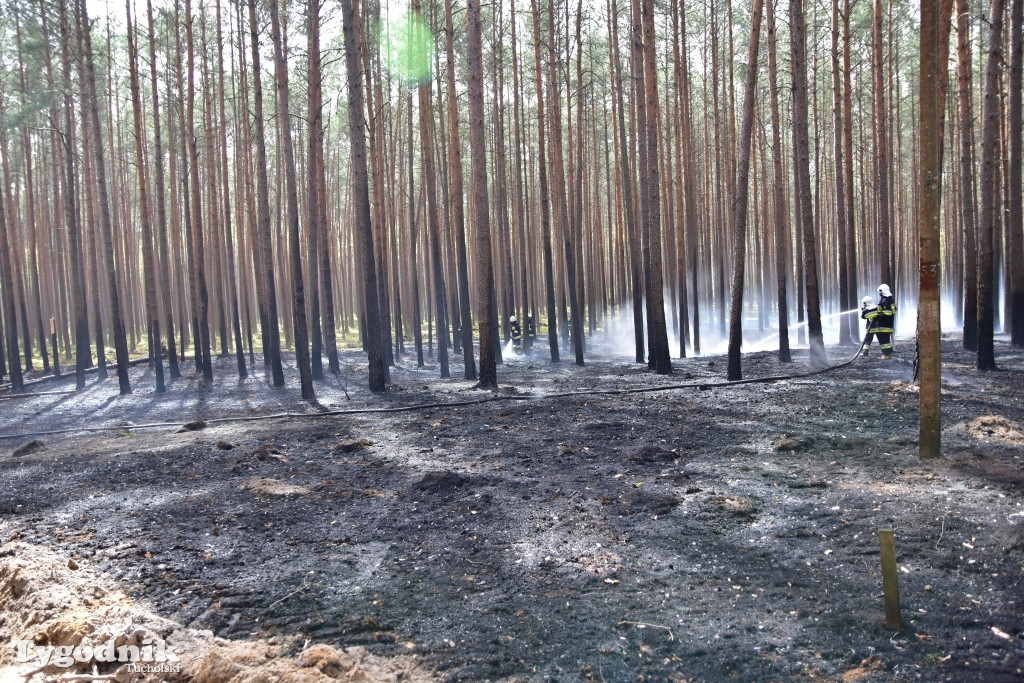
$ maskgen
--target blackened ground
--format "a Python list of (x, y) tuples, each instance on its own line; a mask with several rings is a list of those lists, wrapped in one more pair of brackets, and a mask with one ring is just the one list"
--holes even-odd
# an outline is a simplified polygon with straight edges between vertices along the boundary
[[(146, 368), (133, 370), (134, 395), (118, 398), (114, 379), (77, 393), (0, 401), (0, 436), (80, 426), (126, 425), (121, 431), (41, 437), (42, 449), (11, 456), (30, 436), (0, 440), (0, 534), (70, 553), (110, 574), (164, 616), (234, 638), (300, 633), (315, 642), (366, 646), (378, 654), (417, 652), (452, 680), (787, 680), (820, 678), (1021, 681), (1024, 650), (1024, 356), (998, 342), (999, 372), (977, 373), (956, 339), (944, 340), (943, 458), (927, 463), (916, 458), (917, 402), (908, 352), (887, 363), (874, 357), (821, 377), (719, 389), (499, 402), (395, 414), (282, 419), (210, 425), (200, 431), (132, 428), (150, 422), (184, 422), (221, 416), (441, 402), (488, 396), (464, 380), (437, 380), (437, 366), (403, 361), (386, 396), (372, 396), (364, 387), (365, 363), (355, 351), (344, 355), (345, 374), (317, 386), (319, 405), (302, 404), (296, 386), (269, 390), (265, 378), (233, 379), (234, 359), (220, 358), (214, 385), (200, 386), (190, 374), (156, 397)], [(622, 359), (590, 359), (586, 368), (548, 364), (541, 347), (534, 358), (515, 358), (498, 370), (503, 395), (630, 387), (723, 377), (724, 358), (677, 359), (673, 378), (658, 377)], [(883, 625), (877, 530), (895, 528), (905, 628), (895, 633)], [(802, 370), (806, 359), (781, 367), (770, 352), (744, 356), (746, 377)], [(51, 382), (33, 388), (54, 392), (69, 386)], [(851, 349), (830, 349), (835, 360), (852, 355)]]

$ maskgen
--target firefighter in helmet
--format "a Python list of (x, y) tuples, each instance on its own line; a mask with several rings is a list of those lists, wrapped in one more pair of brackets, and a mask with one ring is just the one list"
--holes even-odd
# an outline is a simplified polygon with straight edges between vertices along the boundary
[(882, 359), (887, 360), (891, 358), (893, 348), (892, 343), (892, 336), (894, 332), (894, 318), (896, 310), (896, 304), (888, 285), (883, 284), (878, 289), (879, 301), (877, 307), (871, 297), (864, 297), (861, 304), (861, 317), (867, 321), (867, 334), (864, 344), (866, 348), (864, 355), (868, 355), (873, 336), (877, 338), (881, 349)]
[(531, 350), (536, 340), (537, 335), (535, 322), (532, 314), (528, 314), (526, 319), (525, 340), (525, 347), (527, 350)]
[(522, 332), (521, 327), (515, 315), (511, 315), (509, 319), (511, 329), (511, 333), (513, 348), (516, 352), (522, 352)]
[(878, 315), (875, 320), (876, 324), (874, 330), (880, 344), (883, 359), (889, 359), (893, 352), (892, 337), (894, 333), (895, 316), (897, 308), (895, 300), (888, 285), (882, 283), (877, 290), (879, 298), (878, 305)]

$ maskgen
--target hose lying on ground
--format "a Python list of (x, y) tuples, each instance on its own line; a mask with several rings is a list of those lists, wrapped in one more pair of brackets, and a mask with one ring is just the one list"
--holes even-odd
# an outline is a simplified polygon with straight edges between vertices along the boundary
[[(341, 409), (310, 413), (285, 412), (267, 415), (251, 415), (202, 419), (203, 425), (258, 421), (288, 418), (317, 418), (330, 416), (411, 412), (439, 408), (461, 407), (501, 401), (530, 401), (572, 397), (634, 394), (689, 389), (705, 390), (759, 383), (768, 383), (816, 376), (849, 366), (860, 356), (864, 348), (863, 342), (853, 357), (843, 363), (800, 373), (727, 381), (700, 381), (676, 384), (632, 388), (584, 390), (542, 394), (520, 394), (494, 395), (473, 399), (457, 401), (424, 403), (403, 406)], [(92, 432), (180, 427), (183, 421), (155, 423), (73, 428), (0, 435), (0, 440), (84, 432)]]

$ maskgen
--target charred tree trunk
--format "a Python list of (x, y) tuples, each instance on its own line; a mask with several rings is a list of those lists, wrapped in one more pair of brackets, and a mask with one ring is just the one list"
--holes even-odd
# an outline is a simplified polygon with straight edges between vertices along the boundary
[(974, 128), (970, 15), (968, 0), (957, 0), (957, 41), (958, 113), (960, 145), (960, 203), (963, 228), (964, 288), (964, 300), (962, 342), (965, 349), (977, 352), (978, 332), (978, 277), (977, 210), (975, 196), (976, 167), (974, 161)]
[(78, 195), (77, 146), (75, 138), (74, 112), (72, 103), (71, 58), (71, 31), (65, 3), (57, 3), (58, 7), (61, 38), (61, 55), (64, 89), (64, 128), (62, 153), (65, 167), (65, 190), (63, 198), (71, 265), (70, 284), (74, 320), (76, 355), (76, 389), (80, 391), (85, 388), (85, 370), (91, 363), (84, 257), (82, 233), (77, 202)]
[(273, 386), (284, 386), (284, 378), (280, 350), (280, 337), (271, 233), (271, 217), (270, 213), (265, 134), (262, 103), (263, 99), (258, 30), (258, 26), (254, 0), (248, 0), (248, 6), (252, 59), (253, 88), (254, 102), (253, 116), (256, 150), (257, 239), (259, 243), (259, 255), (264, 275), (266, 290), (263, 294), (266, 302), (267, 319), (264, 334), (264, 353), (269, 356)]
[(1024, 154), (1022, 143), (1022, 72), (1024, 65), (1024, 33), (1021, 28), (1024, 23), (1024, 0), (1012, 0), (1010, 35), (1010, 63), (1008, 83), (1007, 127), (1008, 131), (1008, 201), (1007, 224), (1010, 251), (1009, 265), (1011, 280), (1011, 342), (1014, 347), (1024, 347), (1024, 233), (1024, 208), (1022, 204), (1022, 158)]
[(167, 224), (161, 127), (156, 65), (156, 44), (152, 5), (151, 0), (147, 0), (147, 8), (151, 87), (153, 100), (153, 121), (157, 231), (160, 263), (159, 267), (160, 283), (158, 289), (162, 292), (164, 309), (163, 322), (166, 333), (169, 373), (172, 380), (181, 376), (174, 333), (174, 324), (172, 298), (172, 282), (170, 274), (171, 258), (167, 232)]
[(296, 360), (299, 372), (302, 398), (310, 401), (315, 399), (312, 378), (302, 269), (296, 170), (293, 145), (289, 97), (288, 70), (283, 51), (281, 25), (277, 0), (270, 0), (272, 37), (275, 59), (275, 71), (284, 155), (288, 219), (289, 251), (293, 298), (293, 319)]
[(982, 370), (995, 370), (994, 347), (994, 305), (996, 297), (993, 251), (993, 236), (997, 231), (996, 225), (999, 220), (997, 179), (999, 159), (998, 154), (1000, 127), (999, 74), (1002, 57), (1002, 32), (1004, 0), (992, 0), (991, 8), (982, 113), (981, 167), (980, 188), (981, 208), (978, 229), (978, 285), (977, 289), (978, 345), (977, 369)]
[(756, 90), (757, 68), (761, 18), (762, 0), (753, 0), (750, 37), (747, 64), (743, 112), (739, 143), (736, 185), (736, 195), (733, 201), (733, 257), (727, 379), (732, 381), (742, 379), (741, 364), (742, 325), (748, 198), (750, 179), (751, 148)]
[(644, 45), (644, 91), (647, 105), (646, 136), (648, 170), (647, 179), (647, 196), (649, 228), (644, 232), (649, 244), (649, 258), (646, 269), (650, 272), (650, 290), (648, 294), (648, 310), (650, 317), (650, 359), (656, 374), (666, 375), (672, 372), (671, 357), (668, 342), (664, 301), (661, 224), (661, 187), (659, 137), (660, 106), (658, 93), (653, 0), (644, 0), (642, 8), (642, 25)]
[(801, 217), (804, 272), (807, 302), (808, 331), (810, 348), (810, 367), (817, 369), (827, 365), (821, 322), (819, 296), (815, 225), (813, 216), (808, 127), (808, 96), (806, 50), (806, 31), (802, 0), (791, 0), (790, 9), (792, 32), (793, 74), (793, 110), (796, 148), (794, 152), (795, 171), (799, 177), (798, 191), (799, 209)]
[(95, 72), (89, 22), (85, 0), (81, 0), (84, 50), (84, 62), (81, 66), (91, 127), (99, 208), (99, 227), (103, 254), (108, 278), (107, 284), (111, 312), (119, 386), (121, 395), (132, 393), (128, 372), (128, 349), (114, 260), (113, 228), (107, 191), (108, 187), (103, 152), (103, 137), (96, 94)]
[(197, 347), (200, 355), (196, 362), (201, 364), (204, 381), (213, 381), (210, 330), (208, 317), (209, 297), (206, 274), (204, 229), (203, 225), (201, 183), (199, 163), (199, 155), (196, 140), (194, 115), (195, 109), (195, 52), (193, 38), (191, 0), (185, 0), (186, 16), (187, 68), (187, 95), (185, 129), (184, 133), (188, 149), (191, 196), (192, 231), (192, 246), (195, 265), (194, 275), (198, 292), (198, 311), (192, 315), (198, 316), (199, 343)]
[(775, 0), (769, 0), (766, 11), (768, 38), (770, 100), (772, 131), (774, 229), (779, 339), (779, 359), (783, 364), (792, 362), (789, 341), (789, 318), (787, 288), (787, 276), (788, 266), (786, 256), (790, 241), (788, 216), (785, 210), (785, 184), (783, 171), (777, 72), (776, 27), (774, 15)]
[(497, 388), (496, 363), (497, 359), (492, 341), (496, 319), (493, 272), (491, 260), (491, 243), (484, 118), (480, 0), (468, 0), (467, 11), (467, 58), (473, 193), (475, 206), (477, 298), (479, 311), (480, 362), (479, 383), (482, 388)]
[(364, 107), (360, 73), (360, 58), (357, 50), (356, 35), (356, 18), (352, 0), (341, 0), (348, 95), (349, 124), (352, 159), (352, 194), (355, 218), (355, 232), (364, 284), (363, 288), (366, 343), (368, 355), (369, 387), (372, 392), (384, 392), (389, 377), (381, 340), (381, 324), (378, 301), (378, 288), (371, 221)]
[[(446, 330), (448, 325), (445, 314), (446, 306), (446, 296), (441, 255), (441, 230), (438, 215), (438, 198), (433, 143), (433, 114), (431, 104), (431, 85), (429, 80), (418, 88), (419, 108), (419, 120), (423, 177), (426, 189), (426, 209), (429, 234), (434, 285), (435, 303), (439, 330)], [(438, 338), (438, 346), (441, 378), (450, 378), (447, 334), (441, 333)], [(413, 0), (413, 11), (418, 13), (420, 9), (419, 0)], [(420, 39), (413, 39), (415, 44), (420, 44)], [(480, 359), (483, 363), (483, 348)]]
[(557, 364), (560, 360), (558, 345), (557, 320), (551, 239), (549, 194), (546, 158), (546, 130), (541, 53), (542, 46), (539, 11), (536, 0), (531, 0), (534, 35), (534, 49), (537, 90), (538, 144), (539, 204), (540, 202), (542, 243), (548, 331), (551, 362)]
[(474, 357), (471, 297), (470, 298), (464, 208), (462, 150), (459, 131), (454, 49), (454, 30), (452, 8), (452, 0), (445, 0), (445, 18), (447, 73), (447, 98), (446, 107), (448, 128), (449, 200), (450, 217), (455, 231), (459, 301), (462, 347), (464, 358), (464, 375), (467, 380), (477, 379), (476, 361)]
[(139, 189), (140, 218), (142, 223), (143, 252), (145, 288), (145, 301), (148, 324), (148, 342), (151, 358), (155, 368), (156, 393), (165, 392), (163, 359), (161, 351), (159, 303), (157, 298), (156, 269), (151, 211), (149, 203), (149, 186), (147, 168), (143, 151), (144, 130), (137, 60), (138, 51), (136, 33), (131, 15), (131, 1), (126, 0), (126, 8), (130, 85), (134, 123), (136, 161)]

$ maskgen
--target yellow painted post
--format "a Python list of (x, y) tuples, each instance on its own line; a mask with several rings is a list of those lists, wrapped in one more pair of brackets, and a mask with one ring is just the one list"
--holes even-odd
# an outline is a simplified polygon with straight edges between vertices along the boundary
[(879, 536), (882, 571), (882, 577), (886, 618), (886, 626), (897, 630), (901, 628), (901, 619), (898, 582), (898, 571), (896, 560), (894, 537), (894, 532), (890, 529), (883, 529), (878, 531)]

